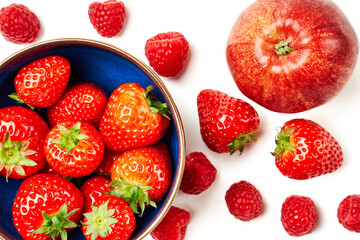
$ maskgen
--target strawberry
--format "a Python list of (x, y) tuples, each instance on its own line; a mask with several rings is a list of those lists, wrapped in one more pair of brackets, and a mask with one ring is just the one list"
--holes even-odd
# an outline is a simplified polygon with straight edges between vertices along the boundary
[(124, 151), (129, 149), (151, 145), (159, 141), (165, 134), (170, 122), (168, 114), (169, 114), (169, 110), (166, 104), (158, 101), (152, 92), (153, 86), (149, 86), (146, 90), (136, 83), (124, 83), (117, 88), (111, 95), (100, 123), (100, 132), (108, 149), (114, 151)]
[(360, 232), (360, 195), (356, 194), (354, 194), (348, 196), (340, 202), (340, 203), (337, 210), (337, 216), (338, 220), (344, 227), (350, 231), (359, 232)]
[(101, 163), (99, 167), (95, 170), (95, 173), (101, 176), (102, 176), (110, 178), (111, 176), (111, 169), (115, 161), (119, 156), (122, 153), (120, 152), (116, 152), (109, 150), (106, 149)]
[(276, 137), (276, 150), (272, 153), (275, 157), (275, 164), (282, 174), (290, 178), (301, 180), (315, 177), (333, 172), (341, 166), (343, 161), (343, 157), (342, 148), (336, 140), (330, 133), (317, 123), (310, 120), (302, 119), (294, 119), (285, 123)]
[(110, 180), (104, 177), (100, 176), (93, 176), (85, 181), (83, 185), (82, 185), (80, 189), (84, 197), (84, 210), (87, 211), (91, 208), (92, 205), (95, 205), (95, 203), (101, 201), (101, 199), (103, 199), (102, 203), (106, 201), (110, 195), (111, 194), (106, 194), (110, 192), (111, 188), (109, 185), (110, 184)]
[(171, 206), (169, 210), (165, 216), (162, 220), (150, 234), (155, 240), (183, 240), (185, 237), (187, 227), (191, 220), (191, 214), (186, 210), (175, 206)]
[(21, 4), (14, 3), (0, 10), (0, 32), (7, 41), (18, 44), (26, 44), (34, 42), (39, 36), (41, 27), (38, 17), (27, 7)]
[(0, 108), (0, 175), (6, 176), (6, 179), (11, 178), (24, 178), (30, 175), (38, 172), (46, 165), (46, 161), (43, 149), (43, 142), (46, 134), (49, 128), (46, 122), (35, 112), (29, 109), (17, 106)]
[(31, 176), (24, 180), (21, 184), (14, 201), (12, 211), (14, 224), (17, 230), (25, 240), (50, 240), (59, 237), (63, 240), (67, 239), (67, 233), (77, 226), (81, 216), (84, 202), (81, 192), (69, 181), (61, 177), (50, 174), (43, 173)]
[(47, 109), (47, 119), (50, 126), (51, 127), (55, 126), (57, 123), (62, 122), (73, 120), (74, 121), (83, 121), (87, 122), (91, 124), (95, 127), (98, 127), (107, 103), (107, 98), (102, 88), (97, 85), (93, 83), (85, 82), (80, 82), (72, 86), (65, 90), (63, 94), (56, 104), (52, 106)]
[(238, 219), (244, 221), (249, 221), (257, 217), (262, 213), (263, 207), (263, 200), (260, 192), (250, 183), (246, 181), (241, 181), (231, 185), (229, 189), (226, 192), (225, 199), (228, 209), (233, 216)]
[(63, 93), (68, 83), (70, 75), (70, 64), (67, 59), (59, 56), (49, 56), (34, 61), (22, 68), (20, 70), (17, 74), (14, 81), (15, 85), (16, 93), (9, 95), (19, 102), (42, 108), (46, 108), (55, 104), (59, 99)]
[(91, 173), (100, 165), (104, 152), (104, 144), (100, 134), (91, 124), (85, 122), (67, 121), (59, 124), (51, 129), (46, 135), (44, 143), (45, 154), (48, 164), (57, 172), (65, 176), (78, 177), (86, 176)]
[(230, 96), (217, 90), (205, 89), (198, 94), (197, 101), (201, 135), (203, 140), (208, 147), (213, 151), (220, 153), (230, 152), (232, 154), (239, 150), (241, 155), (244, 149), (244, 145), (252, 141), (256, 141), (257, 137), (253, 134), (259, 129), (260, 120), (256, 110), (251, 105), (244, 101)]
[(174, 77), (178, 75), (183, 69), (188, 57), (189, 51), (189, 44), (184, 35), (178, 32), (167, 32), (158, 34), (150, 38), (146, 41), (145, 48), (145, 54), (148, 60), (151, 67), (160, 75), (166, 77)]
[(121, 197), (127, 201), (135, 213), (139, 214), (138, 206), (140, 206), (142, 215), (146, 205), (156, 206), (155, 203), (160, 201), (167, 192), (170, 187), (172, 178), (172, 167), (169, 152), (165, 144), (161, 142), (151, 146), (138, 148), (123, 152), (115, 161), (111, 170), (111, 181), (110, 186), (119, 189), (117, 193), (113, 191), (112, 195)]
[(291, 195), (285, 200), (282, 206), (281, 211), (281, 221), (284, 228), (287, 233), (291, 236), (299, 237), (312, 232), (316, 226), (318, 221), (318, 215), (315, 204), (310, 198), (302, 196), (296, 195)]
[(110, 38), (116, 36), (122, 29), (125, 21), (126, 15), (126, 9), (124, 4), (122, 1), (114, 0), (110, 0), (103, 2), (94, 2), (89, 5), (88, 15), (91, 23), (95, 29), (101, 36)]
[(181, 184), (180, 188), (184, 193), (191, 194), (199, 194), (203, 192), (209, 188), (216, 178), (217, 170), (208, 159), (202, 152), (193, 152), (186, 156), (185, 167)]

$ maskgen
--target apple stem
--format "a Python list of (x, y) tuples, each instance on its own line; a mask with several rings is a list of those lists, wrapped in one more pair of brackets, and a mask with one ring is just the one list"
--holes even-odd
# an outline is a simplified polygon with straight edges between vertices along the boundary
[(278, 56), (279, 55), (285, 55), (291, 52), (292, 51), (296, 50), (298, 49), (294, 49), (289, 47), (289, 43), (286, 41), (280, 41), (279, 43), (275, 45), (275, 50)]

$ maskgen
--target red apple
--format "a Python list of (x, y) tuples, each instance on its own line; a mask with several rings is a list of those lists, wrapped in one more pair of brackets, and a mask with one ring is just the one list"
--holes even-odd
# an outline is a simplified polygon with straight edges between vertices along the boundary
[(358, 40), (356, 34), (349, 21), (341, 10), (331, 0), (257, 0), (240, 14), (233, 27), (227, 43), (226, 54), (227, 62), (231, 73), (238, 87), (243, 94), (252, 100), (266, 108), (275, 112), (292, 113), (301, 112), (322, 105), (336, 95), (345, 85), (352, 73), (357, 59), (358, 51)]

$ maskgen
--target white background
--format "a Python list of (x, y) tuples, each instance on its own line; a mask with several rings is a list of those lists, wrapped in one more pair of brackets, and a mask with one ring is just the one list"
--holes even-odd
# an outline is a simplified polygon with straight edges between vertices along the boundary
[[(186, 240), (209, 239), (293, 239), (283, 229), (280, 220), (280, 211), (282, 203), (286, 197), (292, 194), (304, 195), (312, 198), (317, 206), (319, 213), (319, 225), (312, 234), (304, 236), (300, 239), (337, 239), (348, 240), (358, 238), (360, 233), (349, 232), (338, 223), (336, 213), (339, 202), (349, 194), (360, 194), (360, 169), (359, 142), (360, 84), (359, 79), (360, 61), (357, 65), (352, 77), (340, 94), (324, 105), (312, 110), (297, 114), (282, 114), (269, 111), (247, 99), (237, 88), (229, 72), (225, 57), (225, 48), (228, 35), (237, 17), (252, 1), (248, 0), (209, 1), (201, 0), (183, 0), (179, 1), (157, 0), (124, 0), (128, 16), (123, 30), (120, 35), (111, 39), (100, 37), (93, 28), (88, 19), (87, 10), (91, 0), (54, 0), (48, 1), (0, 0), (0, 8), (15, 2), (25, 4), (38, 16), (42, 25), (42, 33), (37, 42), (56, 38), (78, 37), (99, 40), (123, 49), (148, 65), (144, 52), (144, 46), (147, 39), (161, 32), (178, 31), (185, 35), (190, 44), (191, 56), (184, 72), (177, 78), (162, 78), (173, 97), (181, 114), (185, 130), (187, 153), (194, 151), (202, 151), (218, 170), (217, 178), (211, 188), (200, 195), (192, 196), (179, 192), (173, 204), (186, 209), (192, 214), (192, 219), (187, 229)], [(344, 162), (342, 167), (336, 172), (313, 179), (301, 181), (289, 179), (280, 174), (270, 153), (275, 147), (274, 141), (277, 130), (285, 121), (299, 117), (308, 118), (321, 124), (341, 143), (344, 153)], [(215, 89), (249, 102), (258, 112), (261, 120), (258, 142), (247, 146), (242, 156), (215, 153), (210, 151), (201, 139), (198, 121), (196, 99), (199, 92), (207, 88)], [(236, 219), (228, 212), (224, 199), (225, 193), (231, 184), (241, 180), (247, 180), (257, 187), (262, 194), (265, 206), (263, 215), (249, 222), (242, 222)], [(360, 37), (360, 2), (355, 0), (335, 0), (337, 4), (346, 14)], [(28, 45), (18, 45), (5, 41), (0, 35), (0, 61)], [(152, 239), (149, 235), (146, 240)]]

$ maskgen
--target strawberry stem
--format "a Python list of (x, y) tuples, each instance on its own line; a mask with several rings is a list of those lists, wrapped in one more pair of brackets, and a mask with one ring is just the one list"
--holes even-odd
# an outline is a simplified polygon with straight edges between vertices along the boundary
[(152, 92), (152, 91), (155, 87), (153, 85), (149, 85), (146, 90), (146, 92), (144, 89), (144, 95), (148, 104), (149, 107), (153, 113), (158, 113), (170, 120), (169, 113), (170, 115), (170, 111), (166, 103), (163, 103), (157, 99), (155, 95)]
[(282, 127), (281, 129), (277, 135), (275, 141), (276, 145), (277, 145), (274, 152), (270, 153), (274, 156), (275, 156), (280, 160), (283, 153), (288, 150), (292, 151), (296, 151), (296, 149), (291, 145), (290, 140), (291, 134), (294, 132), (295, 128), (290, 128), (286, 130), (285, 131)]
[(232, 142), (227, 145), (229, 147), (231, 155), (235, 153), (238, 149), (240, 153), (240, 156), (244, 150), (244, 145), (251, 142), (255, 142), (257, 141), (257, 137), (253, 134), (257, 131), (255, 130), (248, 133), (240, 133)]

